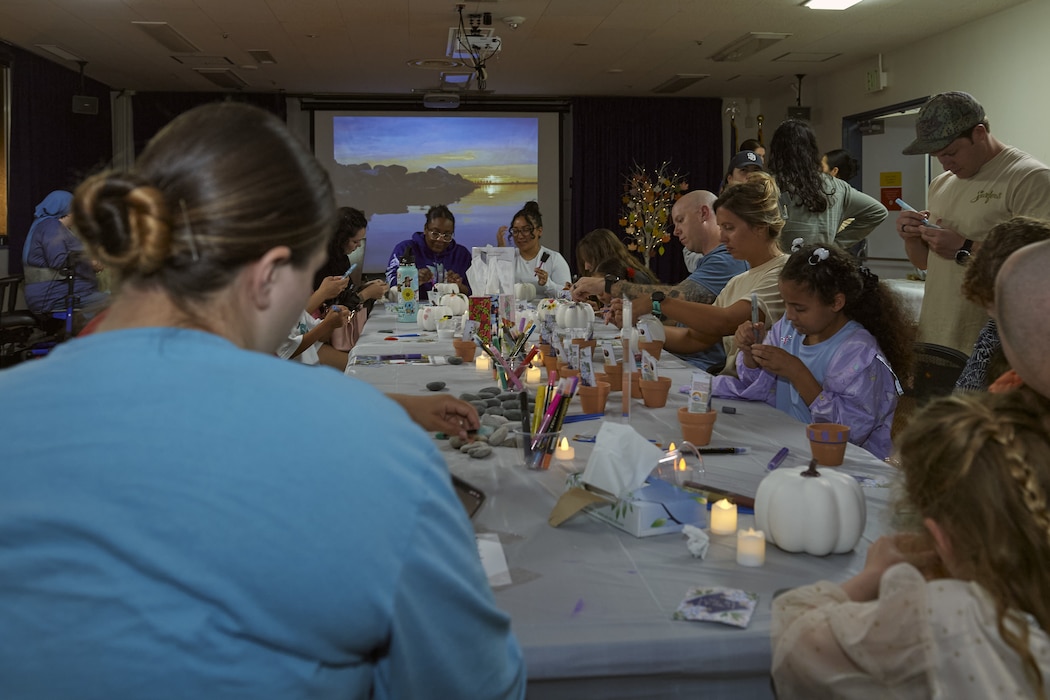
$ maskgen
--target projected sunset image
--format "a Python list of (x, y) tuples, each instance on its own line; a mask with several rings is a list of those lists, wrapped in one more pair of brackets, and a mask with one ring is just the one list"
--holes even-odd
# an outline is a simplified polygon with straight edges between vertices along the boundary
[(423, 228), (426, 210), (433, 205), (446, 204), (456, 216), (456, 240), (468, 247), (493, 243), (498, 227), (507, 224), (527, 200), (536, 200), (538, 185), (539, 125), (537, 117), (377, 116), (340, 116), (332, 119), (334, 168), (332, 174), (338, 203), (363, 209), (369, 218), (368, 241), (365, 252), (365, 270), (383, 269), (392, 246)]

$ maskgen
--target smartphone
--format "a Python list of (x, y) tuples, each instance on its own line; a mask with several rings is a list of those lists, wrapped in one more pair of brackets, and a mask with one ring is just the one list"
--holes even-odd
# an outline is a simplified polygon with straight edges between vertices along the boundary
[(453, 475), (451, 477), (454, 488), (469, 518), (473, 518), (484, 502), (486, 497), (482, 491), (465, 481)]

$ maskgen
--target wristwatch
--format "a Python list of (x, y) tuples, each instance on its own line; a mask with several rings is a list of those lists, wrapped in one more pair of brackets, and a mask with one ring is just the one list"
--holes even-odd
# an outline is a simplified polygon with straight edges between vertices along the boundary
[(612, 294), (612, 286), (617, 282), (621, 280), (621, 278), (617, 276), (610, 273), (605, 275), (604, 280), (604, 288), (605, 294)]
[(651, 294), (652, 312), (657, 318), (663, 319), (661, 304), (661, 302), (665, 300), (666, 296), (664, 292), (660, 291), (655, 291)]
[(965, 265), (969, 260), (971, 256), (971, 251), (974, 241), (967, 238), (960, 249), (955, 252), (955, 262), (960, 265)]

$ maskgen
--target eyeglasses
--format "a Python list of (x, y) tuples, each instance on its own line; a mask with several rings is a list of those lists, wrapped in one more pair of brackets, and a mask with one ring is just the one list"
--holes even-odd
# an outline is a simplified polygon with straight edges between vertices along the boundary
[(454, 232), (443, 232), (433, 229), (425, 229), (427, 235), (434, 240), (441, 240), (447, 242), (453, 241), (454, 236)]
[(528, 239), (534, 238), (534, 227), (530, 226), (522, 228), (513, 228), (509, 229), (509, 233), (515, 238), (527, 236), (530, 238)]

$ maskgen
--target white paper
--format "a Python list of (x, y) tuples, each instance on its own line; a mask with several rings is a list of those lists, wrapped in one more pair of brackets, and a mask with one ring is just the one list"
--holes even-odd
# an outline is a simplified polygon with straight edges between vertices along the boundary
[(512, 581), (502, 546), (496, 533), (476, 534), (476, 542), (480, 559), (491, 587), (496, 587), (510, 585)]
[(582, 476), (583, 482), (620, 498), (641, 487), (664, 453), (628, 424), (603, 422), (596, 436), (595, 445)]

